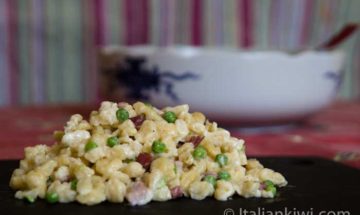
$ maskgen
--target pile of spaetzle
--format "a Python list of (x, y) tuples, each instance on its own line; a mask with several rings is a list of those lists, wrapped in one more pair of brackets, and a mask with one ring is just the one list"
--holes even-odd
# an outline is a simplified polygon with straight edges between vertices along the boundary
[(101, 104), (100, 109), (91, 113), (88, 121), (78, 114), (73, 115), (67, 123), (63, 131), (58, 131), (53, 134), (56, 142), (53, 146), (39, 145), (25, 148), (25, 158), (20, 161), (20, 167), (13, 172), (9, 185), (16, 191), (15, 197), (32, 203), (38, 198), (44, 199), (51, 203), (59, 202), (64, 203), (76, 201), (82, 204), (92, 205), (107, 201), (118, 203), (127, 201), (132, 205), (144, 205), (151, 201), (166, 201), (184, 196), (199, 200), (212, 196), (218, 200), (225, 201), (231, 198), (235, 193), (244, 197), (261, 197), (272, 198), (276, 195), (277, 187), (285, 186), (287, 182), (281, 174), (264, 167), (256, 160), (246, 158), (244, 141), (230, 136), (229, 132), (221, 128), (214, 122), (208, 121), (204, 115), (198, 112), (189, 113), (189, 105), (182, 105), (174, 107), (168, 107), (161, 110), (147, 104), (140, 102), (131, 105), (127, 103), (115, 103), (106, 101)]

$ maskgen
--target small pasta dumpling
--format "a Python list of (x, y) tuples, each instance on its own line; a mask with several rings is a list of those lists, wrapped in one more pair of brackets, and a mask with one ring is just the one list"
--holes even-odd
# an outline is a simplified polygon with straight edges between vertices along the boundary
[(156, 190), (157, 189), (159, 185), (161, 180), (165, 181), (164, 180), (163, 174), (160, 170), (154, 169), (156, 170), (153, 170), (149, 173), (145, 173), (143, 179), (144, 182), (146, 186), (152, 190)]
[(213, 132), (217, 130), (218, 128), (218, 126), (216, 122), (209, 122), (208, 119), (205, 123), (205, 126), (208, 132)]
[(133, 106), (135, 110), (137, 115), (144, 114), (148, 120), (157, 121), (161, 121), (162, 119), (162, 118), (157, 112), (155, 108), (145, 104), (141, 102), (136, 102)]
[(91, 177), (85, 177), (87, 178), (82, 178), (78, 180), (76, 188), (78, 193), (81, 195), (85, 195), (91, 192), (91, 191), (93, 187), (91, 179)]
[(155, 201), (165, 201), (171, 199), (171, 193), (168, 187), (167, 186), (162, 172), (156, 169), (156, 170), (150, 172), (152, 173), (147, 173), (144, 177), (144, 181), (145, 183), (151, 190), (153, 194), (152, 199)]
[(196, 171), (200, 174), (200, 175), (205, 173), (207, 168), (207, 159), (203, 159), (195, 161), (194, 166), (191, 168)]
[[(102, 178), (98, 176), (92, 176), (90, 180), (91, 180), (91, 188), (90, 192), (86, 192), (86, 194), (80, 193), (78, 188), (79, 195), (77, 195), (76, 200), (82, 204), (91, 205), (97, 204), (103, 201), (105, 201), (106, 197), (105, 190), (105, 184)], [(80, 182), (79, 180), (78, 184), (78, 186)]]
[(35, 165), (34, 163), (29, 160), (23, 159), (24, 160), (20, 160), (20, 166), (19, 164), (20, 169), (25, 170), (23, 171), (28, 171), (33, 169)]
[(114, 177), (112, 178), (111, 178), (106, 182), (106, 186), (105, 191), (106, 197), (108, 201), (117, 203), (118, 202), (123, 202), (125, 197), (126, 191), (126, 185), (121, 181)]
[(46, 184), (48, 177), (46, 176), (36, 169), (37, 170), (33, 170), (27, 173), (25, 179), (27, 185), (26, 187), (31, 190), (37, 190), (39, 196), (43, 198), (45, 196), (46, 190), (47, 185)]
[(206, 162), (206, 171), (209, 172), (215, 173), (220, 171), (220, 169), (221, 169), (219, 164), (218, 163), (213, 161), (214, 160), (207, 159)]
[(135, 111), (136, 114), (138, 115), (143, 114), (148, 110), (148, 106), (147, 106), (142, 102), (135, 102), (133, 105), (133, 107)]
[(207, 196), (211, 196), (214, 192), (214, 186), (211, 184), (207, 182), (203, 181), (196, 181), (192, 183), (189, 188), (189, 194), (192, 199), (198, 200), (202, 200), (206, 198)]
[(54, 160), (49, 160), (47, 161), (41, 165), (36, 168), (37, 169), (43, 174), (47, 177), (49, 177), (53, 172), (57, 165), (57, 162)]
[(170, 180), (167, 182), (168, 186), (168, 187), (172, 188), (180, 186), (180, 177), (175, 177), (177, 178), (174, 178)]
[(189, 133), (189, 131), (188, 126), (184, 120), (180, 119), (178, 119), (177, 121), (176, 119), (175, 125), (177, 132), (177, 137), (176, 142), (180, 141), (180, 140), (185, 138)]
[(246, 169), (242, 166), (233, 166), (227, 169), (228, 172), (231, 176), (231, 181), (234, 182), (238, 182), (244, 180), (246, 173)]
[(108, 131), (109, 130), (101, 126), (93, 126), (91, 132), (92, 135), (102, 135), (107, 134)]
[(58, 180), (56, 180), (49, 186), (48, 190), (49, 194), (53, 192), (57, 194), (59, 198), (59, 202), (64, 203), (66, 203), (74, 201), (76, 196), (76, 192), (75, 191), (71, 189), (71, 184), (66, 182), (62, 183)]
[(238, 193), (246, 198), (253, 197), (260, 197), (261, 195), (260, 187), (260, 183), (259, 181), (249, 180), (245, 180), (242, 185), (241, 189)]
[(207, 133), (206, 137), (208, 141), (212, 144), (216, 146), (222, 147), (222, 145), (226, 142), (227, 142), (230, 137), (230, 133), (227, 131), (219, 128), (219, 129), (215, 130), (217, 131)]
[(141, 153), (143, 145), (138, 141), (136, 140), (131, 140), (129, 143), (130, 148), (132, 149), (135, 155), (136, 156), (137, 156)]
[(36, 170), (32, 170), (26, 174), (26, 178), (25, 180), (29, 189), (32, 189), (37, 188), (42, 186), (47, 183), (46, 182), (48, 178), (43, 174), (40, 171)]
[(204, 124), (206, 119), (205, 115), (199, 112), (195, 112), (191, 114), (192, 118), (192, 122), (195, 123), (199, 123)]
[(45, 145), (35, 145), (37, 146), (30, 147), (26, 147), (25, 150), (25, 160), (29, 161), (27, 162), (31, 162), (36, 166), (40, 165), (49, 159), (47, 154), (49, 150), (49, 147)]
[(162, 110), (165, 112), (170, 111), (176, 113), (174, 114), (178, 115), (185, 113), (188, 113), (189, 111), (189, 105), (185, 104), (184, 105), (180, 105), (173, 107), (167, 107)]
[(92, 134), (91, 140), (95, 142), (98, 146), (102, 146), (102, 147), (107, 145), (107, 141), (108, 137), (110, 137), (109, 133), (108, 135), (105, 129), (104, 131), (103, 129), (104, 133), (98, 133)]
[(213, 144), (212, 143), (212, 142), (207, 139), (209, 138), (204, 138), (204, 139), (201, 144), (206, 150), (208, 155), (213, 159), (215, 159), (216, 155), (220, 154), (221, 153), (221, 149), (220, 147)]
[(225, 201), (235, 193), (235, 190), (231, 182), (223, 180), (218, 180), (216, 183), (216, 189), (214, 195), (214, 196), (217, 200), (224, 201)]
[[(58, 164), (58, 166), (68, 166), (70, 169), (77, 165), (78, 165), (82, 164), (82, 160), (79, 158), (69, 157), (69, 155), (65, 154), (63, 154), (56, 157), (56, 160)], [(71, 170), (70, 171), (71, 173)]]
[(256, 159), (248, 159), (248, 161), (246, 165), (246, 169), (250, 170), (251, 169), (262, 169), (265, 167)]
[(273, 182), (275, 184), (281, 187), (287, 185), (287, 182), (285, 178), (280, 173), (276, 172), (273, 170), (266, 168), (262, 168), (259, 173), (259, 177), (261, 181), (269, 180)]
[(129, 120), (126, 120), (118, 126), (118, 129), (120, 137), (126, 137), (135, 136), (137, 132), (137, 130), (134, 124), (131, 120), (127, 119)]
[(70, 168), (71, 172), (75, 175), (77, 179), (87, 178), (92, 176), (93, 174), (94, 176), (95, 171), (91, 168), (83, 164), (77, 164), (70, 166)]
[(83, 130), (75, 130), (77, 131), (68, 132), (70, 133), (65, 133), (63, 137), (61, 142), (67, 146), (74, 148), (80, 144), (85, 142), (90, 139), (91, 135), (90, 135), (89, 131)]
[(15, 194), (15, 198), (20, 199), (25, 199), (25, 198), (32, 202), (35, 201), (38, 196), (38, 191), (37, 189), (34, 189), (30, 190), (18, 190)]
[(118, 171), (119, 171), (119, 169), (123, 167), (123, 163), (121, 159), (109, 159), (105, 158), (105, 159), (98, 160), (95, 164), (95, 168), (96, 172), (100, 174), (106, 178), (108, 178), (110, 177)]
[(99, 116), (99, 112), (97, 111), (91, 111), (89, 118), (89, 121), (91, 125), (96, 127), (99, 126), (100, 126), (101, 122), (101, 120)]
[(227, 155), (228, 161), (228, 165), (233, 167), (237, 166), (241, 166), (241, 159), (239, 154), (238, 151), (235, 150), (230, 152), (225, 153), (226, 157)]
[(175, 170), (174, 172), (175, 165), (174, 161), (172, 159), (165, 157), (160, 157), (156, 159), (151, 163), (151, 171), (153, 171), (157, 170), (161, 172), (164, 177), (168, 180), (172, 179), (172, 178), (176, 177)]
[(86, 159), (92, 163), (96, 163), (97, 160), (101, 159), (106, 156), (106, 152), (104, 148), (104, 147), (99, 146), (95, 148), (87, 152), (86, 151), (84, 156), (85, 158)]
[(141, 164), (137, 162), (131, 162), (125, 165), (121, 169), (121, 171), (128, 175), (131, 178), (135, 178), (140, 177), (144, 174), (145, 170)]
[(129, 114), (130, 119), (131, 117), (135, 117), (137, 114), (134, 109), (133, 106), (125, 102), (120, 102), (119, 104), (118, 102), (118, 107), (120, 108), (124, 108)]
[(79, 114), (75, 114), (71, 116), (69, 121), (67, 122), (65, 127), (64, 128), (64, 132), (66, 133), (78, 130), (87, 130), (91, 129), (91, 125), (85, 120), (83, 120), (83, 117)]
[(153, 197), (152, 200), (157, 201), (166, 201), (172, 198), (171, 195), (171, 193), (169, 189), (166, 185), (167, 184), (163, 183), (162, 186), (158, 187), (153, 193)]
[[(58, 154), (58, 156), (65, 156), (69, 158), (71, 158), (72, 154), (72, 149), (70, 148), (65, 148), (61, 149), (60, 146), (61, 148), (60, 144), (58, 144), (56, 145), (60, 147), (58, 147), (51, 148), (55, 150), (50, 150), (50, 153), (49, 154), (51, 158), (59, 158), (55, 155)], [(56, 150), (58, 152), (53, 152)], [(57, 148), (59, 149), (56, 149)]]
[(162, 139), (163, 142), (166, 146), (166, 150), (165, 152), (161, 154), (161, 156), (171, 158), (176, 157), (178, 155), (177, 144), (176, 142), (169, 140), (164, 139), (163, 141)]
[(190, 131), (195, 132), (193, 133), (199, 134), (201, 135), (206, 134), (207, 131), (205, 125), (203, 123), (199, 122), (197, 122), (189, 124), (189, 127)]
[(128, 159), (133, 159), (135, 156), (136, 155), (132, 148), (129, 144), (118, 144), (120, 145), (116, 145), (109, 150), (109, 157), (113, 158), (114, 159), (119, 159), (123, 160)]
[(103, 125), (107, 125), (114, 126), (118, 124), (119, 122), (116, 116), (116, 111), (117, 113), (118, 108), (117, 104), (112, 102), (107, 101), (103, 101), (105, 102), (102, 102), (100, 107), (99, 112), (100, 123)]
[(139, 142), (144, 143), (150, 143), (150, 144), (154, 141), (159, 138), (158, 135), (156, 125), (157, 124), (153, 121), (149, 120), (145, 120), (139, 130), (135, 136), (135, 137)]
[(230, 137), (222, 146), (223, 153), (224, 152), (229, 152), (238, 151), (238, 152), (243, 148), (244, 144), (244, 140), (235, 138), (236, 137)]
[(182, 146), (178, 148), (178, 154), (179, 160), (185, 164), (185, 165), (189, 165), (189, 166), (193, 164), (194, 163), (194, 159), (192, 155), (192, 150), (193, 152), (194, 148), (193, 144), (188, 142), (188, 143), (183, 144)]
[(181, 175), (180, 180), (180, 185), (182, 189), (187, 195), (189, 187), (194, 181), (200, 181), (201, 177), (201, 176), (197, 170), (192, 169), (192, 170), (185, 172)]
[(26, 189), (26, 184), (25, 171), (19, 168), (13, 171), (10, 181), (10, 187), (13, 189), (17, 190), (21, 190)]
[(190, 113), (186, 112), (183, 112), (177, 115), (177, 119), (181, 119), (185, 121), (187, 124), (191, 124), (192, 119), (192, 115)]
[(66, 166), (60, 166), (55, 172), (54, 176), (56, 177), (54, 178), (60, 181), (63, 182), (68, 180), (70, 176), (70, 172), (68, 167)]
[(127, 186), (131, 184), (132, 182), (131, 178), (126, 174), (120, 171), (116, 171), (118, 172), (114, 172), (112, 176), (110, 177), (115, 178), (118, 180), (122, 182)]
[(157, 121), (156, 124), (157, 129), (156, 129), (158, 134), (158, 138), (162, 140), (163, 141), (170, 140), (174, 140), (177, 136), (178, 135), (177, 132), (176, 127), (174, 123), (168, 123), (165, 121)]

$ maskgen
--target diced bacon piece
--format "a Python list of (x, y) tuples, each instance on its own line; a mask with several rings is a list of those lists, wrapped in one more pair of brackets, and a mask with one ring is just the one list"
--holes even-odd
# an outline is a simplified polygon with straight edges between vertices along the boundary
[(197, 147), (201, 142), (204, 138), (203, 136), (192, 136), (186, 141), (189, 142), (193, 143), (194, 147)]
[(183, 196), (183, 192), (180, 186), (175, 186), (177, 187), (174, 187), (170, 190), (172, 198), (173, 199), (178, 198)]
[(134, 124), (137, 130), (139, 130), (142, 124), (145, 120), (145, 116), (146, 115), (143, 114), (130, 118), (131, 120)]
[(153, 158), (152, 159), (152, 155), (149, 153), (141, 153), (137, 156), (136, 161), (139, 163), (145, 168), (143, 169), (147, 169), (149, 168)]

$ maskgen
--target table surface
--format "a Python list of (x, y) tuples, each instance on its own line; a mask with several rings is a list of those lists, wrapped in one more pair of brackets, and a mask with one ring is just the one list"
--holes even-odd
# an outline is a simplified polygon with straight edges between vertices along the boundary
[[(349, 103), (339, 102), (311, 117), (299, 124), (293, 126), (277, 127), (257, 129), (246, 129), (230, 128), (232, 135), (238, 137), (242, 138), (246, 141), (247, 153), (251, 156), (319, 156), (335, 160), (355, 167), (360, 168), (360, 102), (355, 102)], [(18, 159), (22, 157), (24, 147), (39, 144), (46, 144), (48, 145), (53, 143), (52, 134), (54, 130), (61, 129), (72, 113), (79, 113), (87, 117), (92, 109), (97, 109), (96, 105), (64, 105), (60, 106), (18, 107), (17, 108), (9, 107), (0, 109), (0, 159)]]

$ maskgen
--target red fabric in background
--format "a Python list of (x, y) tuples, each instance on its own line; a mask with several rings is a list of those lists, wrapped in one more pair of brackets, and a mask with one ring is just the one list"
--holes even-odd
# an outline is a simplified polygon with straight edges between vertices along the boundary
[[(301, 125), (295, 126), (294, 128), (276, 132), (273, 130), (253, 133), (245, 132), (240, 129), (231, 129), (233, 135), (242, 138), (246, 141), (246, 149), (248, 154), (252, 156), (318, 156), (336, 160), (355, 167), (360, 168), (360, 103), (338, 103), (310, 118)], [(0, 109), (0, 159), (15, 159), (22, 158), (24, 147), (37, 144), (53, 144), (52, 135), (54, 130), (61, 129), (72, 113), (79, 113), (87, 117), (92, 109), (97, 109), (97, 107), (88, 105), (84, 106), (73, 106), (10, 108), (6, 108)]]

